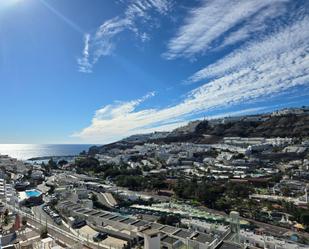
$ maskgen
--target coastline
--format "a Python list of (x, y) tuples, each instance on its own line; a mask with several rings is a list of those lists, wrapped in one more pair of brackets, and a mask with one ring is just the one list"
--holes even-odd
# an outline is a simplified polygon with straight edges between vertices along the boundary
[(86, 151), (93, 145), (91, 144), (0, 144), (0, 155), (8, 155), (9, 157), (24, 161), (28, 161), (41, 160), (59, 157), (63, 158), (64, 157), (66, 158), (78, 156), (81, 152)]

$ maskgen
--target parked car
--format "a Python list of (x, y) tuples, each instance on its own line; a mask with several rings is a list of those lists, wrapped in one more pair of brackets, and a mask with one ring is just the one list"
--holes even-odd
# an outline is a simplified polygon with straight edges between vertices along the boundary
[(107, 238), (108, 234), (104, 232), (99, 232), (93, 237), (93, 241), (98, 242), (99, 242)]
[(85, 220), (74, 220), (72, 224), (72, 228), (74, 229), (78, 229), (86, 225), (87, 224)]
[(62, 220), (59, 215), (58, 217), (54, 218), (54, 222), (58, 225), (61, 225), (62, 224)]

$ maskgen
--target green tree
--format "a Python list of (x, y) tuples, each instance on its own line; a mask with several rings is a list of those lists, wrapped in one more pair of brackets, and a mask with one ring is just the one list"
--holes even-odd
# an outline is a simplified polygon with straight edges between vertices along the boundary
[(309, 225), (309, 212), (304, 212), (306, 213), (302, 213), (300, 217), (301, 223), (307, 226)]
[(79, 172), (88, 171), (97, 171), (97, 170), (100, 165), (99, 161), (95, 158), (91, 157), (83, 157), (85, 158), (80, 158), (76, 159), (75, 163)]
[(245, 184), (229, 183), (227, 186), (227, 190), (228, 195), (232, 198), (238, 198), (236, 197), (244, 198), (248, 198), (250, 194), (254, 191), (253, 187), (250, 185)]
[(6, 218), (9, 214), (9, 210), (7, 209), (5, 209), (4, 214), (4, 215)]
[(43, 239), (48, 237), (48, 231), (46, 227), (43, 227), (45, 228), (41, 229), (40, 233), (40, 237)]
[(165, 225), (175, 226), (176, 224), (180, 223), (180, 218), (178, 216), (174, 215), (163, 215), (159, 218), (158, 222)]
[(45, 172), (50, 173), (51, 169), (49, 165), (50, 164), (44, 164), (46, 163), (42, 162), (41, 167)]
[(58, 165), (62, 167), (63, 166), (69, 163), (68, 162), (68, 161), (63, 159), (59, 161), (58, 160)]
[(27, 219), (28, 218), (24, 217), (22, 219), (22, 225), (25, 226), (27, 225)]
[(48, 165), (50, 169), (54, 169), (57, 168), (57, 164), (52, 158), (48, 161)]
[(231, 207), (231, 201), (229, 199), (222, 197), (220, 197), (215, 203), (215, 205), (217, 209), (222, 210), (228, 212), (230, 211)]
[(8, 225), (9, 223), (9, 219), (10, 221), (9, 216), (5, 216), (4, 219), (4, 225)]

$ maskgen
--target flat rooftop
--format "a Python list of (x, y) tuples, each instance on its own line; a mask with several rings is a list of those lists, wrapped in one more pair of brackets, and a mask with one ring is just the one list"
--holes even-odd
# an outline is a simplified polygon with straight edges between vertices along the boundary
[(151, 223), (150, 226), (151, 224), (151, 229), (160, 229), (164, 227), (164, 225), (157, 223)]
[(166, 233), (171, 234), (177, 231), (178, 230), (180, 229), (175, 227), (169, 226), (165, 226), (165, 227), (158, 229)]
[(202, 233), (199, 233), (195, 234), (195, 235), (191, 237), (191, 239), (197, 241), (201, 243), (212, 242), (214, 240), (213, 236), (212, 236), (208, 234)]
[(85, 210), (80, 212), (84, 213), (83, 214), (87, 215), (91, 213), (92, 212), (94, 211), (92, 210)]
[(61, 205), (66, 206), (73, 206), (77, 204), (70, 201), (65, 201), (61, 203), (63, 204)]
[(173, 233), (173, 235), (181, 238), (185, 238), (183, 239), (190, 237), (192, 234), (193, 233), (187, 230), (182, 229), (180, 230), (175, 233)]
[(114, 217), (117, 216), (117, 215), (109, 213), (103, 216), (100, 216), (106, 219), (109, 219)]
[(136, 221), (136, 220), (131, 218), (127, 218), (127, 219), (121, 221), (121, 223), (130, 224)]
[(91, 214), (90, 212), (89, 215), (94, 216), (96, 216), (100, 214), (102, 212), (97, 210), (92, 210)]
[(88, 211), (86, 209), (79, 207), (72, 209), (73, 211), (78, 212), (83, 212)]
[(73, 206), (77, 207), (78, 205), (74, 203), (67, 203), (69, 204), (64, 204), (64, 206), (70, 208), (71, 207), (75, 207)]
[(138, 227), (144, 226), (150, 223), (142, 220), (139, 220), (131, 224), (132, 225)]
[(117, 216), (110, 218), (110, 220), (115, 221), (120, 221), (124, 219), (126, 219), (122, 216)]
[[(121, 214), (102, 211), (87, 208), (75, 207), (74, 203), (70, 202), (65, 202), (63, 206), (67, 205), (68, 206), (73, 206), (74, 208), (70, 209), (78, 213), (82, 214), (110, 220), (120, 224), (126, 224), (131, 225), (138, 228), (145, 227), (145, 233), (152, 230), (155, 230), (163, 233), (162, 238), (162, 242), (170, 243), (174, 243), (177, 241), (182, 241), (185, 239), (189, 239), (203, 244), (207, 243), (211, 243), (215, 238), (210, 234), (199, 232), (194, 232), (187, 229), (179, 228), (148, 221), (143, 219), (138, 219), (126, 217), (121, 215)], [(222, 247), (224, 249), (226, 249), (230, 247)], [(234, 246), (229, 248), (234, 249)], [(223, 243), (222, 246), (226, 246)]]
[(218, 245), (220, 246), (216, 248), (220, 249), (241, 249), (242, 247), (241, 245), (231, 242), (224, 241), (221, 245)]
[(168, 236), (166, 236), (162, 238), (161, 241), (162, 242), (168, 244), (172, 246), (174, 243), (178, 241), (178, 239)]
[(98, 216), (102, 218), (103, 218), (109, 214), (110, 213), (102, 213), (102, 215)]
[(104, 214), (102, 211), (99, 211), (90, 215), (94, 216), (99, 217)]

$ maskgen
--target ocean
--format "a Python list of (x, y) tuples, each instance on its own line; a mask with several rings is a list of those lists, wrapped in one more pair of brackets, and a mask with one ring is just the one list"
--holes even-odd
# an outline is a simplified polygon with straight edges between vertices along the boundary
[(0, 154), (4, 155), (8, 155), (11, 157), (16, 158), (20, 160), (26, 160), (32, 158), (38, 157), (53, 156), (72, 156), (77, 155), (84, 150), (86, 151), (93, 145), (87, 144), (44, 144), (46, 145), (38, 144), (0, 144)]

